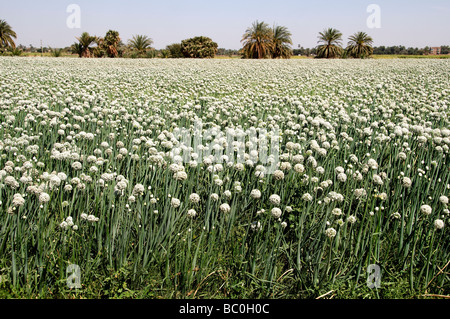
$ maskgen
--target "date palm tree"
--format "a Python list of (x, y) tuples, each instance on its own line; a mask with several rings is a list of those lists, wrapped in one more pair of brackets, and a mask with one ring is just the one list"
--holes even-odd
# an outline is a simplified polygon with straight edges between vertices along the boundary
[(290, 46), (292, 43), (291, 34), (287, 27), (281, 26), (274, 26), (272, 31), (273, 35), (272, 42), (272, 58), (290, 58), (292, 54), (292, 50)]
[(92, 56), (92, 51), (91, 53), (92, 48), (90, 47), (95, 41), (96, 43), (97, 37), (95, 36), (90, 36), (88, 32), (83, 32), (80, 37), (75, 38), (78, 40), (81, 47), (81, 56), (79, 57), (86, 57), (88, 58)]
[(83, 49), (81, 45), (79, 44), (81, 43), (75, 42), (76, 43), (72, 44), (71, 48), (71, 52), (75, 54), (79, 54), (77, 55), (81, 58), (82, 57)]
[(341, 46), (342, 44), (342, 33), (338, 30), (331, 28), (327, 28), (323, 32), (319, 32), (319, 39), (318, 43), (323, 43), (317, 47), (317, 57), (322, 58), (334, 58), (340, 56), (343, 50)]
[(373, 39), (367, 33), (363, 32), (357, 32), (349, 37), (350, 42), (349, 40), (346, 50), (349, 56), (356, 58), (362, 58), (373, 54), (373, 49), (372, 45), (373, 43)]
[(145, 35), (135, 35), (129, 40), (129, 44), (132, 48), (140, 53), (145, 53), (146, 50), (150, 47), (153, 42), (153, 40)]
[(245, 32), (242, 38), (243, 46), (242, 52), (245, 58), (249, 58), (258, 59), (265, 58), (271, 55), (273, 48), (273, 31), (266, 23), (262, 22), (256, 21)]
[(17, 34), (13, 31), (10, 25), (4, 20), (0, 20), (0, 50), (10, 47), (14, 50), (16, 46), (14, 41), (13, 38), (15, 39), (17, 38)]
[(98, 45), (92, 49), (92, 56), (98, 58), (105, 57), (103, 56), (107, 55), (107, 49), (105, 43), (105, 39), (102, 37), (97, 37), (94, 43)]
[(108, 56), (113, 58), (118, 56), (118, 53), (117, 48), (121, 40), (119, 36), (119, 31), (109, 30), (106, 34), (104, 38), (104, 43), (103, 43), (106, 48), (106, 52)]

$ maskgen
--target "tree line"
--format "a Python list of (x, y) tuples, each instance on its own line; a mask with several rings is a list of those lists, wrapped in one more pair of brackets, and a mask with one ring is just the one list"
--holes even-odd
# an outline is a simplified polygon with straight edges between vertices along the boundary
[[(406, 48), (405, 46), (384, 46), (374, 47), (374, 54), (383, 55), (425, 55), (430, 54), (432, 48), (427, 46), (423, 48), (411, 47)], [(441, 54), (445, 55), (450, 54), (450, 46), (446, 45), (442, 45), (441, 47), (440, 45), (441, 50)]]
[(126, 45), (123, 43), (118, 31), (113, 30), (109, 30), (104, 37), (92, 36), (87, 32), (83, 32), (80, 37), (75, 38), (79, 41), (72, 44), (71, 49), (72, 53), (76, 54), (80, 57), (95, 57), (99, 58), (104, 57), (110, 57), (153, 58), (158, 56), (165, 58), (169, 57), (176, 58), (180, 58), (184, 57), (191, 58), (203, 58), (214, 57), (217, 52), (218, 45), (208, 37), (202, 36), (195, 37), (181, 41), (182, 42), (169, 45), (163, 50), (156, 50), (152, 47), (153, 41), (151, 38), (145, 35), (133, 35)]
[[(431, 47), (427, 46), (423, 48), (411, 47), (406, 48), (405, 46), (377, 46), (379, 47), (373, 46), (373, 55), (426, 55), (431, 53)], [(315, 56), (317, 52), (317, 48), (306, 48), (300, 47), (293, 50), (293, 55), (300, 56)], [(450, 54), (450, 46), (442, 45), (441, 48), (441, 54), (446, 55)]]
[[(208, 37), (204, 36), (199, 36), (183, 40), (179, 43), (168, 44), (165, 49), (157, 50), (152, 47), (153, 40), (146, 35), (135, 35), (125, 44), (122, 40), (118, 31), (110, 29), (103, 37), (91, 35), (87, 32), (83, 32), (70, 47), (64, 49), (83, 58), (121, 57), (136, 58), (212, 58), (216, 55), (225, 55), (230, 56), (237, 55), (249, 59), (265, 59), (269, 58), (276, 59), (280, 58), (287, 59), (294, 55), (313, 56), (317, 58), (366, 58), (375, 54), (420, 55), (430, 54), (431, 50), (430, 46), (422, 49), (402, 46), (385, 47), (385, 46), (374, 47), (372, 37), (361, 31), (349, 36), (347, 46), (343, 46), (343, 35), (338, 29), (328, 28), (318, 34), (318, 45), (313, 48), (292, 48), (292, 35), (286, 26), (275, 25), (271, 27), (265, 22), (255, 21), (244, 33), (241, 40), (242, 46), (241, 50), (229, 50), (222, 48), (218, 48), (218, 44)], [(5, 20), (0, 20), (0, 55), (8, 51), (13, 55), (20, 55), (25, 46), (16, 47), (14, 40), (18, 36)], [(57, 49), (45, 48), (54, 56), (61, 56), (63, 49)], [(441, 46), (441, 54), (450, 54), (450, 46)], [(42, 52), (43, 48), (36, 48), (36, 52)], [(30, 44), (30, 49), (34, 48)]]

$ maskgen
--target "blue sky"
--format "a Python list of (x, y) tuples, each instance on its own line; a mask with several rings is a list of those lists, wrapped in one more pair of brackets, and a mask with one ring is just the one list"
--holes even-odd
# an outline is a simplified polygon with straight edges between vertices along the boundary
[[(17, 44), (40, 46), (41, 39), (44, 46), (63, 47), (71, 45), (84, 30), (92, 34), (102, 36), (110, 29), (118, 30), (124, 43), (135, 34), (145, 34), (153, 39), (155, 48), (160, 49), (167, 45), (191, 37), (201, 35), (209, 36), (221, 47), (232, 49), (240, 49), (242, 33), (256, 20), (265, 21), (270, 25), (277, 24), (287, 26), (292, 34), (293, 46), (313, 47), (317, 45), (317, 33), (328, 27), (337, 28), (344, 34), (344, 45), (349, 35), (357, 31), (365, 31), (374, 38), (374, 45), (402, 45), (415, 47), (436, 46), (450, 43), (450, 0), (368, 0), (324, 0), (320, 1), (308, 0), (222, 0), (216, 1), (194, 0), (169, 0), (147, 1), (129, 0), (125, 1), (111, 0), (49, 0), (45, 1), (21, 0), (10, 1), (0, 0), (0, 19), (6, 20), (18, 34)], [(68, 4), (78, 4), (81, 10), (81, 29), (69, 29), (65, 23), (69, 15), (66, 11)], [(380, 8), (381, 28), (368, 28), (366, 21), (370, 14), (366, 11), (368, 4), (377, 4)]]

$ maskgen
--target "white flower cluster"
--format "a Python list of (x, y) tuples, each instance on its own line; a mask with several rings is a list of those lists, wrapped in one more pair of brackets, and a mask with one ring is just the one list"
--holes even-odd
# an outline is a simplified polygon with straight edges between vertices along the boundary
[(69, 216), (59, 225), (61, 228), (67, 230), (65, 229), (71, 228), (76, 231), (77, 229), (78, 231), (78, 227), (75, 223), (74, 225), (73, 218), (70, 216)]
[(85, 213), (82, 213), (80, 216), (81, 219), (84, 220), (85, 220), (92, 223), (100, 221), (99, 220), (99, 218), (91, 214), (89, 215)]

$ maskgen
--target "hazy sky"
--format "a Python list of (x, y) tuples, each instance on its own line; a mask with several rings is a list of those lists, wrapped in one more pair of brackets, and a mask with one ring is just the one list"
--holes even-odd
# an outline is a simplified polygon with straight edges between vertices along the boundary
[[(125, 1), (111, 0), (16, 0), (12, 1), (0, 0), (0, 19), (4, 19), (11, 25), (18, 35), (17, 44), (40, 46), (41, 39), (44, 46), (63, 47), (71, 45), (83, 31), (103, 37), (109, 29), (118, 30), (124, 43), (135, 34), (146, 34), (154, 40), (153, 46), (158, 49), (190, 37), (202, 35), (211, 37), (221, 47), (232, 49), (240, 49), (242, 33), (256, 20), (265, 21), (270, 25), (277, 24), (285, 26), (291, 31), (294, 46), (313, 47), (317, 45), (317, 33), (328, 27), (338, 28), (343, 34), (345, 45), (349, 35), (357, 31), (365, 31), (374, 38), (374, 45), (402, 45), (415, 47), (436, 46), (450, 43), (450, 0), (321, 0), (269, 0), (167, 0), (147, 1), (129, 0)], [(70, 29), (65, 22), (70, 14), (66, 12), (69, 4), (77, 4), (81, 10), (80, 18), (81, 28)], [(369, 4), (377, 4), (380, 9), (380, 28), (368, 28), (367, 19), (372, 13), (366, 11)]]

